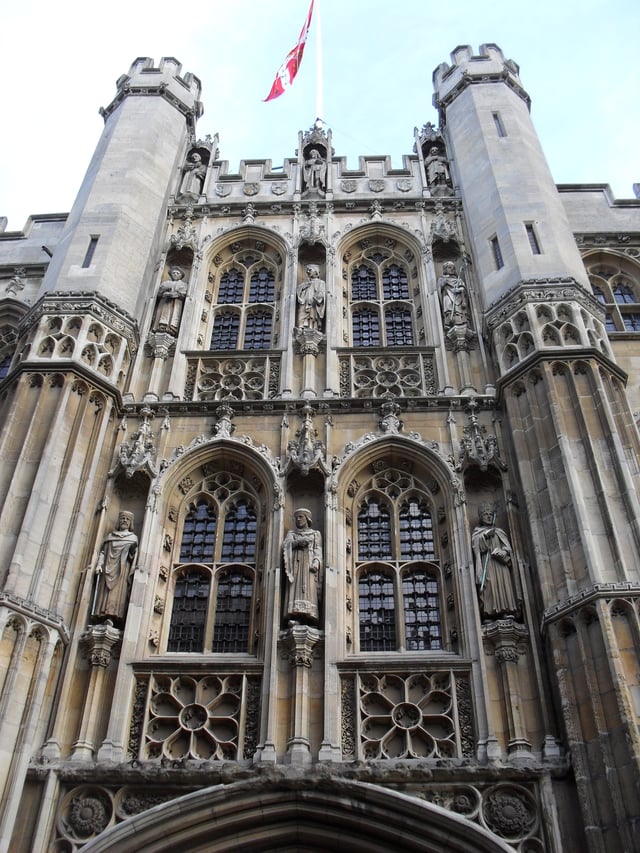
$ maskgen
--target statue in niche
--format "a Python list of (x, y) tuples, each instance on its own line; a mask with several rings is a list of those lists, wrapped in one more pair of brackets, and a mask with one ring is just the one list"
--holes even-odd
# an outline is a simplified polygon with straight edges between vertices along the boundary
[(463, 280), (459, 277), (454, 262), (447, 261), (443, 265), (442, 274), (438, 280), (438, 288), (441, 295), (444, 325), (445, 329), (457, 326), (469, 326), (469, 303), (467, 287)]
[(307, 264), (305, 268), (306, 278), (298, 285), (297, 292), (298, 310), (297, 314), (298, 328), (321, 331), (325, 312), (326, 285), (320, 277), (320, 267), (315, 264)]
[(326, 191), (326, 179), (327, 167), (326, 163), (318, 149), (314, 148), (309, 151), (303, 166), (303, 175), (305, 186), (305, 190), (315, 190), (322, 194)]
[(107, 535), (100, 551), (95, 569), (96, 583), (92, 611), (92, 616), (112, 619), (116, 625), (123, 621), (126, 612), (132, 578), (135, 567), (138, 540), (133, 530), (133, 513), (123, 511), (118, 514), (118, 527)]
[(172, 266), (169, 272), (169, 279), (160, 285), (157, 302), (152, 325), (152, 331), (164, 333), (176, 337), (179, 329), (183, 306), (187, 291), (187, 286), (184, 282), (184, 272), (180, 267)]
[(312, 528), (312, 515), (310, 510), (305, 508), (297, 508), (294, 513), (295, 528), (288, 531), (283, 543), (284, 568), (288, 583), (284, 612), (285, 618), (294, 622), (301, 621), (308, 624), (317, 625), (319, 621), (320, 603), (322, 588), (323, 563), (322, 542), (320, 532)]
[(198, 152), (193, 151), (184, 167), (184, 172), (179, 194), (181, 196), (191, 196), (196, 198), (201, 195), (207, 168), (206, 164), (202, 161), (202, 157)]
[(479, 510), (479, 522), (472, 534), (472, 546), (474, 557), (475, 580), (478, 587), (482, 616), (488, 619), (510, 616), (519, 616), (521, 612), (521, 602), (517, 600), (514, 588), (513, 575), (513, 551), (507, 535), (501, 528), (495, 526), (496, 514), (490, 505), (482, 505)]
[(432, 146), (425, 161), (425, 166), (428, 186), (431, 188), (446, 187), (451, 187), (451, 181), (449, 169), (447, 161), (440, 149), (436, 146)]

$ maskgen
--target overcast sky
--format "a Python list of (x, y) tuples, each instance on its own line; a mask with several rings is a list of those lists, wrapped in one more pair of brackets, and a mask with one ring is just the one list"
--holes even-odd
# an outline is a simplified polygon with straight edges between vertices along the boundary
[[(275, 102), (263, 103), (280, 63), (295, 43), (307, 13), (308, 0), (215, 0), (189, 4), (166, 0), (111, 0), (107, 4), (74, 0), (23, 0), (9, 4), (3, 13), (0, 34), (3, 76), (0, 92), (2, 127), (0, 134), (0, 215), (9, 217), (9, 230), (21, 230), (29, 214), (69, 211), (104, 124), (97, 111), (115, 95), (115, 82), (137, 56), (174, 56), (202, 80), (205, 111), (198, 125), (198, 136), (219, 132), (220, 155), (235, 170), (242, 158), (271, 158), (275, 166), (296, 152), (298, 131), (310, 128), (316, 116), (316, 62), (317, 19), (313, 24), (302, 67), (294, 86)], [(520, 65), (522, 83), (532, 98), (532, 115), (557, 183), (610, 183), (617, 198), (633, 198), (632, 184), (640, 181), (640, 2), (636, 0), (457, 0), (322, 0), (324, 119), (332, 129), (334, 150), (356, 168), (358, 155), (390, 153), (394, 166), (402, 166), (402, 153), (412, 153), (414, 127), (438, 119), (432, 104), (432, 72), (457, 45), (493, 42)]]

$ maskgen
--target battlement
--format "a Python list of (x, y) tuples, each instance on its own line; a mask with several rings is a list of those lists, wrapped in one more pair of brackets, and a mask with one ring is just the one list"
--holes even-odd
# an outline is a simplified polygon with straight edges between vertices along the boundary
[(202, 88), (200, 79), (189, 71), (181, 77), (182, 64), (173, 57), (162, 57), (158, 65), (154, 66), (154, 59), (147, 57), (138, 57), (131, 65), (128, 73), (121, 76), (116, 82), (117, 93), (112, 102), (105, 108), (101, 108), (100, 112), (105, 121), (128, 95), (145, 96), (162, 96), (183, 113), (197, 119), (202, 115), (203, 109), (200, 97)]
[(530, 98), (522, 86), (519, 75), (519, 66), (512, 60), (506, 59), (500, 47), (492, 43), (480, 45), (479, 52), (476, 56), (469, 45), (457, 46), (450, 55), (452, 64), (442, 63), (433, 71), (433, 81), (435, 93), (433, 97), (434, 106), (439, 109), (447, 106), (469, 85), (476, 83), (484, 83), (505, 82), (530, 106)]

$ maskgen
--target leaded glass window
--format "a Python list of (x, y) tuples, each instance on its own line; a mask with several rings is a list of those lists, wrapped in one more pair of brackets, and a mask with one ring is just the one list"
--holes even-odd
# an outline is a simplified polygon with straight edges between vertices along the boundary
[[(369, 247), (366, 240), (360, 244), (362, 251), (351, 259), (351, 253), (345, 256), (345, 261), (350, 263), (344, 273), (350, 282), (349, 292), (351, 327), (351, 342), (353, 347), (384, 347), (413, 346), (416, 339), (414, 324), (415, 300), (411, 294), (410, 272), (405, 260), (413, 260), (412, 252), (404, 247), (401, 254), (395, 240), (384, 240), (393, 251), (382, 251), (374, 246)], [(415, 266), (412, 275), (417, 275)]]
[(210, 586), (210, 573), (197, 569), (191, 569), (180, 575), (176, 582), (173, 601), (172, 615), (167, 648), (168, 652), (202, 652), (209, 600)]
[(378, 463), (375, 475), (360, 487), (354, 498), (357, 508), (355, 519), (356, 544), (354, 554), (358, 598), (357, 619), (360, 652), (375, 651), (420, 651), (443, 649), (443, 632), (441, 602), (442, 596), (439, 550), (441, 546), (434, 529), (432, 497), (426, 487), (407, 470), (388, 467)]
[(218, 304), (237, 304), (242, 303), (243, 299), (244, 285), (244, 272), (236, 268), (232, 268), (226, 272), (221, 276), (217, 300)]
[(603, 250), (589, 261), (589, 256), (585, 259), (594, 295), (606, 308), (605, 328), (608, 333), (631, 332), (640, 332), (640, 312), (632, 310), (627, 311), (625, 306), (632, 306), (640, 310), (640, 269), (635, 261), (627, 258), (614, 257)]
[(406, 648), (410, 650), (435, 650), (442, 649), (440, 606), (438, 584), (436, 579), (419, 568), (405, 573), (402, 582)]
[(394, 588), (393, 578), (379, 571), (371, 570), (361, 575), (359, 581), (358, 592), (360, 623), (360, 651), (388, 651), (396, 649), (395, 607)]
[(364, 347), (380, 346), (380, 336), (379, 319), (377, 311), (369, 309), (361, 309), (353, 313), (353, 346)]
[(221, 312), (216, 315), (211, 339), (210, 350), (235, 350), (237, 346), (240, 318), (238, 314), (230, 312)]
[(252, 311), (247, 317), (244, 339), (244, 349), (268, 349), (271, 345), (271, 334), (272, 316), (269, 311)]
[(250, 284), (249, 303), (269, 303), (273, 302), (275, 293), (275, 277), (273, 271), (263, 266), (257, 270), (251, 275)]
[(167, 652), (226, 652), (245, 653), (252, 652), (255, 587), (258, 552), (257, 522), (259, 503), (251, 482), (238, 475), (221, 470), (193, 484), (187, 494), (182, 523), (177, 525), (179, 531), (175, 551), (173, 599), (167, 637)]

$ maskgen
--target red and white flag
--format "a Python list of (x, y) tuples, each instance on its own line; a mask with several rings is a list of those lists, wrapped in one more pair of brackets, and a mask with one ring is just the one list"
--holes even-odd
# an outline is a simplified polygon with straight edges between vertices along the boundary
[(299, 38), (295, 46), (287, 55), (283, 63), (277, 72), (269, 94), (264, 100), (266, 102), (274, 99), (278, 97), (292, 84), (301, 63), (306, 42), (311, 23), (314, 1), (311, 1), (307, 17), (304, 25), (300, 33)]

